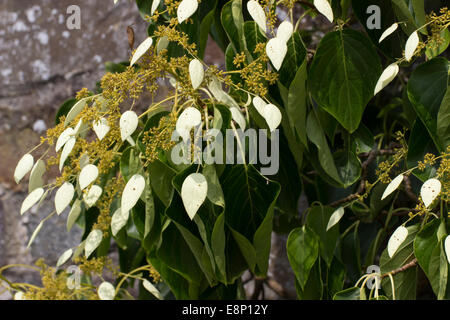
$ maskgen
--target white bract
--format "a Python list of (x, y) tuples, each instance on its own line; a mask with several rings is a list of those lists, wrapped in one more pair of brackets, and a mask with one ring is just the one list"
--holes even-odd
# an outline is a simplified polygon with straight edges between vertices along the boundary
[(145, 279), (143, 281), (143, 285), (145, 289), (155, 296), (157, 299), (162, 300), (163, 300), (163, 298), (161, 294), (155, 286), (149, 281)]
[(189, 71), (192, 85), (194, 89), (196, 89), (200, 86), (203, 81), (204, 77), (204, 71), (202, 63), (197, 59), (195, 59), (190, 62), (189, 67)]
[(89, 155), (86, 153), (85, 153), (80, 157), (79, 162), (79, 164), (81, 169), (83, 168), (90, 163)]
[(265, 35), (266, 32), (266, 20), (267, 22), (266, 16), (264, 10), (258, 2), (254, 0), (250, 0), (247, 4), (247, 7), (248, 11), (252, 18), (262, 30)]
[(263, 99), (258, 96), (255, 96), (253, 99), (253, 104), (257, 111), (262, 115), (263, 112), (267, 104), (266, 103)]
[(79, 175), (79, 182), (81, 190), (83, 190), (93, 182), (97, 179), (99, 173), (98, 169), (95, 165), (89, 164), (85, 166), (84, 166)]
[(101, 230), (93, 229), (89, 234), (86, 239), (84, 249), (86, 259), (87, 258), (88, 258), (100, 244), (101, 243), (103, 234)]
[(184, 206), (191, 220), (193, 219), (198, 210), (206, 199), (207, 193), (208, 188), (207, 181), (203, 174), (199, 173), (193, 173), (188, 176), (184, 181), (182, 185), (181, 191), (181, 195)]
[(428, 180), (422, 185), (420, 193), (425, 207), (427, 207), (436, 199), (439, 194), (441, 190), (441, 182), (438, 180), (433, 178)]
[(137, 127), (139, 122), (138, 117), (134, 111), (127, 111), (122, 114), (122, 115), (119, 122), (120, 126), (121, 137), (122, 141), (124, 141), (133, 134)]
[(404, 178), (405, 177), (401, 174), (400, 174), (389, 183), (389, 184), (386, 188), (381, 198), (381, 200), (383, 200), (396, 190), (400, 185), (402, 182)]
[(230, 111), (232, 116), (232, 118), (239, 126), (242, 130), (245, 130), (246, 125), (246, 121), (240, 109), (235, 107), (230, 107)]
[(42, 177), (45, 172), (46, 168), (45, 163), (43, 160), (39, 159), (35, 164), (32, 169), (30, 174), (28, 192), (32, 192), (34, 190), (43, 186), (43, 181)]
[(272, 38), (274, 39), (269, 40), (266, 46), (266, 51), (267, 55), (277, 71), (280, 69), (287, 52), (287, 46), (285, 41), (281, 39), (276, 38)]
[(125, 212), (130, 211), (136, 204), (145, 188), (145, 181), (144, 177), (138, 174), (134, 174), (130, 179), (124, 188), (121, 200), (121, 209)]
[(93, 124), (93, 129), (97, 136), (99, 140), (102, 140), (110, 130), (110, 125), (109, 127), (107, 119), (103, 118), (101, 118)]
[(75, 135), (79, 135), (80, 131), (83, 131), (81, 130), (83, 126), (84, 128), (83, 124), (83, 121), (80, 119), (74, 129), (74, 133)]
[(72, 206), (70, 211), (68, 215), (67, 222), (67, 231), (70, 231), (73, 226), (81, 213), (81, 201), (77, 199), (76, 199)]
[(343, 216), (345, 212), (344, 208), (342, 207), (340, 207), (334, 211), (329, 220), (326, 231), (327, 231), (337, 224)]
[(322, 14), (332, 23), (334, 19), (333, 11), (331, 6), (329, 2), (326, 0), (314, 0), (314, 5), (318, 11)]
[(44, 193), (44, 189), (42, 188), (37, 188), (28, 195), (24, 200), (21, 207), (20, 214), (22, 215), (32, 207), (40, 200)]
[(164, 36), (160, 38), (159, 39), (156, 46), (156, 51), (158, 55), (162, 50), (167, 49), (168, 45), (169, 45), (169, 41), (167, 36)]
[(14, 175), (15, 183), (19, 183), (22, 178), (32, 169), (34, 164), (34, 160), (33, 156), (29, 154), (25, 154), (19, 161), (15, 169)]
[(391, 259), (403, 242), (404, 242), (408, 235), (408, 229), (403, 226), (399, 226), (394, 232), (388, 242), (388, 248), (387, 246), (389, 258), (390, 257)]
[(123, 212), (122, 212), (121, 208), (118, 208), (114, 213), (112, 216), (111, 221), (111, 228), (113, 236), (117, 236), (116, 235), (127, 223), (129, 216), (129, 211)]
[(374, 95), (375, 95), (390, 83), (397, 75), (399, 71), (399, 66), (395, 63), (393, 63), (386, 68), (381, 75), (378, 81), (374, 90)]
[(115, 294), (115, 289), (113, 285), (111, 283), (107, 282), (104, 282), (100, 284), (97, 291), (98, 295), (101, 300), (114, 300)]
[(278, 28), (276, 37), (286, 42), (286, 44), (291, 37), (293, 33), (294, 28), (291, 22), (286, 20), (281, 23)]
[(76, 138), (75, 137), (71, 137), (65, 144), (63, 149), (61, 153), (59, 165), (59, 169), (61, 172), (64, 165), (64, 164), (74, 147), (76, 142)]
[(196, 12), (198, 7), (198, 3), (197, 0), (182, 0), (177, 10), (177, 13), (178, 21), (180, 24), (190, 17)]
[(43, 221), (41, 221), (36, 228), (33, 233), (27, 245), (27, 249), (29, 248), (34, 241), (36, 237), (42, 228), (43, 226)]
[(419, 38), (417, 31), (414, 31), (409, 37), (406, 43), (405, 50), (405, 57), (407, 61), (410, 61), (411, 60), (420, 41)]
[(68, 249), (60, 256), (57, 262), (56, 266), (59, 267), (68, 261), (70, 257), (71, 257), (73, 253), (73, 249)]
[(66, 116), (64, 124), (66, 126), (70, 124), (81, 112), (85, 107), (87, 103), (87, 100), (89, 97), (88, 98), (84, 98), (78, 101), (71, 109)]
[(388, 28), (384, 31), (379, 40), (379, 43), (381, 43), (384, 39), (390, 35), (395, 31), (396, 31), (398, 27), (398, 23), (394, 23)]
[(159, 5), (161, 0), (153, 0), (151, 8), (151, 15), (153, 15), (156, 10), (157, 9)]
[(97, 185), (93, 185), (86, 194), (83, 195), (83, 199), (87, 206), (89, 208), (95, 205), (96, 201), (97, 202), (101, 195), (103, 190), (102, 189), (101, 187)]
[(16, 300), (25, 300), (24, 297), (24, 293), (21, 291), (17, 291), (19, 292), (16, 292), (13, 299)]
[(70, 128), (66, 128), (59, 136), (55, 146), (55, 151), (58, 152), (65, 144), (69, 139), (75, 135), (75, 132), (73, 128), (69, 127)]
[(271, 104), (267, 104), (264, 109), (262, 115), (266, 121), (269, 127), (271, 133), (272, 132), (280, 125), (282, 119), (282, 115), (280, 111), (275, 105)]
[(58, 215), (62, 213), (67, 206), (69, 205), (72, 200), (75, 193), (75, 191), (74, 187), (71, 183), (67, 182), (65, 182), (57, 191), (55, 195), (55, 204), (56, 212)]
[(153, 42), (152, 38), (150, 37), (148, 37), (139, 45), (134, 54), (131, 61), (130, 66), (132, 66), (148, 51), (151, 46)]
[(201, 124), (201, 115), (200, 111), (193, 107), (187, 107), (181, 114), (177, 120), (176, 127), (176, 131), (178, 132), (185, 142), (189, 139), (191, 129)]
[(447, 259), (447, 260), (450, 265), (450, 235), (448, 236), (447, 236), (444, 242), (444, 246)]

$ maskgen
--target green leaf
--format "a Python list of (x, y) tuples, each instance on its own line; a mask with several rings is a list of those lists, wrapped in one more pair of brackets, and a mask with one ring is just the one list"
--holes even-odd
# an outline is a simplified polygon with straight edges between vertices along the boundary
[(360, 300), (360, 288), (358, 287), (352, 287), (338, 292), (333, 296), (333, 300)]
[(74, 98), (73, 98), (65, 101), (59, 108), (55, 117), (55, 125), (58, 125), (60, 122), (60, 117), (65, 116), (66, 116), (78, 100)]
[(335, 208), (319, 205), (317, 205), (310, 208), (307, 216), (306, 225), (319, 237), (320, 243), (319, 241), (320, 254), (327, 264), (328, 268), (330, 266), (333, 259), (334, 253), (339, 236), (339, 228), (332, 228), (327, 231), (328, 222), (331, 216), (335, 210)]
[(287, 45), (288, 50), (285, 57), (281, 68), (279, 71), (279, 81), (286, 87), (290, 87), (292, 82), (296, 76), (300, 67), (304, 64), (306, 56), (306, 49), (300, 36), (298, 32), (294, 32), (290, 39), (288, 40)]
[(310, 272), (318, 257), (319, 253), (319, 240), (317, 236), (310, 228), (304, 226), (301, 228), (294, 229), (290, 234), (287, 241), (287, 248), (288, 258), (297, 280), (299, 283), (301, 288), (304, 288), (310, 274)]
[(450, 91), (447, 87), (446, 93), (443, 99), (437, 115), (437, 135), (439, 139), (442, 143), (443, 149), (447, 148), (450, 144)]
[(311, 93), (319, 105), (336, 118), (342, 126), (351, 133), (357, 129), (361, 120), (365, 107), (373, 96), (375, 86), (381, 73), (381, 67), (380, 60), (370, 41), (359, 32), (348, 29), (329, 33), (320, 42), (310, 69), (309, 82)]
[(445, 40), (444, 41), (436, 47), (436, 43), (432, 42), (426, 47), (426, 54), (427, 58), (431, 60), (432, 59), (437, 56), (446, 51), (446, 50), (450, 44), (450, 31), (447, 29), (445, 29), (440, 32), (440, 38)]
[(428, 277), (433, 276), (429, 272), (429, 267), (431, 256), (435, 247), (438, 245), (437, 231), (440, 224), (440, 220), (434, 219), (425, 225), (423, 229), (419, 232), (414, 240), (414, 253), (417, 259), (420, 266)]
[(227, 35), (230, 40), (232, 45), (237, 53), (244, 52), (247, 50), (246, 45), (244, 31), (244, 21), (242, 13), (242, 0), (231, 0), (224, 5), (221, 14), (221, 19), (222, 25), (225, 30)]
[(133, 147), (129, 147), (125, 149), (125, 150), (122, 154), (120, 162), (120, 171), (126, 182), (135, 174), (141, 172), (142, 168), (142, 166), (140, 162), (138, 151)]
[(324, 288), (324, 284), (321, 275), (322, 269), (327, 267), (322, 266), (323, 262), (319, 257), (316, 261), (310, 272), (309, 276), (304, 288), (301, 288), (298, 281), (296, 279), (296, 287), (298, 299), (303, 300), (321, 300), (323, 295)]
[(267, 37), (262, 33), (260, 28), (259, 27), (256, 22), (252, 21), (246, 21), (244, 24), (244, 30), (247, 47), (248, 51), (255, 60), (258, 56), (255, 52), (256, 45), (260, 43), (264, 43), (267, 42)]
[(175, 175), (175, 172), (169, 167), (165, 164), (158, 160), (157, 160), (149, 164), (148, 169), (149, 174), (152, 187), (158, 197), (163, 203), (167, 207), (172, 199), (173, 193), (172, 179)]
[(450, 63), (445, 58), (439, 57), (426, 62), (418, 67), (412, 74), (408, 84), (408, 96), (418, 116), (425, 126), (439, 151), (444, 151), (443, 144), (437, 133), (437, 119), (439, 110), (444, 97), (448, 89), (448, 83)]
[(334, 162), (339, 173), (340, 179), (343, 183), (344, 187), (346, 188), (354, 184), (360, 178), (362, 171), (361, 162), (358, 156), (351, 150), (350, 146), (347, 146), (347, 148), (343, 150), (339, 150), (333, 154)]
[(392, 0), (392, 4), (395, 14), (397, 17), (398, 21), (404, 22), (404, 24), (400, 24), (403, 29), (407, 34), (411, 34), (418, 27), (415, 22), (414, 18), (409, 9), (406, 1), (404, 0)]

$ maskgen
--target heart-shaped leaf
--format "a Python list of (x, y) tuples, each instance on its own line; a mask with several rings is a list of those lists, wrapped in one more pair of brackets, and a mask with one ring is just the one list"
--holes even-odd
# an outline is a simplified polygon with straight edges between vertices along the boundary
[(46, 168), (45, 162), (43, 160), (39, 159), (35, 164), (32, 169), (30, 174), (28, 192), (32, 192), (34, 190), (43, 186), (43, 181), (42, 177), (45, 172)]
[(181, 114), (178, 118), (177, 120), (176, 127), (176, 131), (178, 132), (185, 142), (189, 139), (190, 135), (190, 132), (192, 128), (201, 124), (201, 115), (200, 111), (193, 107), (187, 107)]
[(383, 200), (396, 190), (400, 185), (402, 182), (404, 178), (405, 177), (401, 174), (399, 175), (391, 181), (385, 190), (381, 198), (381, 200)]
[(111, 228), (113, 236), (117, 236), (115, 235), (126, 225), (129, 218), (129, 211), (123, 212), (122, 212), (121, 208), (118, 208), (114, 213), (111, 219)]
[(422, 185), (421, 190), (421, 196), (425, 207), (428, 207), (437, 197), (440, 193), (441, 189), (441, 182), (438, 180), (433, 178), (428, 180)]
[(286, 20), (287, 21), (283, 21), (279, 26), (277, 32), (277, 38), (282, 40), (286, 42), (286, 44), (291, 37), (293, 33), (294, 28), (291, 22)]
[(191, 220), (193, 219), (198, 210), (206, 199), (208, 188), (207, 181), (203, 174), (199, 173), (194, 173), (187, 176), (182, 185), (181, 192), (182, 201), (185, 208)]
[(130, 211), (136, 204), (145, 188), (145, 178), (138, 174), (134, 174), (130, 179), (126, 185), (123, 192), (121, 200), (121, 207), (124, 212)]
[(22, 178), (33, 168), (34, 160), (33, 156), (29, 154), (25, 154), (19, 161), (15, 169), (14, 175), (15, 183), (19, 183)]
[(103, 191), (101, 187), (97, 185), (93, 185), (86, 194), (83, 195), (83, 199), (87, 206), (89, 208), (95, 205), (95, 204), (98, 200), (102, 194)]
[(390, 83), (397, 75), (399, 71), (399, 66), (395, 63), (393, 63), (386, 68), (381, 75), (375, 87), (374, 91), (374, 95), (375, 95)]
[(71, 183), (67, 182), (65, 182), (57, 191), (55, 195), (55, 204), (56, 212), (58, 215), (62, 213), (67, 206), (69, 205), (72, 200), (75, 193), (75, 191), (74, 187)]
[(405, 50), (405, 57), (407, 61), (410, 61), (412, 58), (420, 41), (417, 31), (414, 31), (409, 37), (406, 43)]
[(84, 166), (80, 173), (79, 178), (79, 182), (81, 190), (83, 190), (93, 182), (97, 179), (99, 173), (98, 169), (95, 165), (89, 164), (85, 166)]
[(265, 106), (265, 107), (262, 115), (266, 121), (269, 127), (271, 133), (272, 132), (280, 125), (282, 119), (282, 115), (280, 111), (276, 106), (272, 104), (269, 104)]
[(266, 32), (266, 25), (267, 21), (266, 16), (264, 10), (258, 2), (254, 0), (250, 0), (247, 4), (247, 7), (248, 11), (252, 18), (258, 25), (262, 30), (265, 35)]
[(61, 153), (59, 165), (59, 169), (61, 172), (64, 165), (64, 164), (74, 147), (76, 142), (76, 138), (75, 137), (71, 137), (65, 144), (63, 149)]
[(102, 240), (103, 234), (101, 230), (100, 230), (95, 229), (90, 232), (85, 241), (85, 248), (84, 246), (85, 257), (88, 258), (94, 251), (98, 247)]
[(40, 200), (44, 193), (44, 189), (42, 188), (37, 188), (28, 195), (24, 200), (21, 207), (20, 214), (22, 215), (32, 207)]
[(196, 89), (200, 86), (203, 81), (204, 77), (204, 71), (202, 63), (197, 59), (195, 59), (190, 62), (189, 67), (189, 71), (192, 85), (194, 89)]
[(69, 127), (70, 128), (66, 128), (60, 135), (56, 143), (55, 150), (57, 152), (62, 148), (69, 139), (75, 135), (75, 132), (73, 128)]
[(274, 39), (269, 40), (266, 46), (266, 51), (267, 55), (275, 68), (277, 71), (280, 69), (287, 52), (287, 46), (285, 41), (284, 43), (284, 40), (276, 38), (272, 38)]
[(257, 96), (253, 98), (253, 104), (257, 111), (262, 115), (265, 108), (267, 104), (266, 103), (263, 99), (258, 96)]
[(180, 24), (190, 17), (196, 12), (198, 7), (198, 3), (197, 0), (182, 0), (177, 10), (177, 13), (178, 21)]
[(380, 43), (386, 38), (390, 35), (397, 30), (398, 26), (398, 23), (394, 23), (388, 28), (384, 31), (379, 40), (379, 44)]
[(314, 5), (318, 11), (322, 14), (332, 23), (334, 19), (333, 11), (331, 6), (329, 2), (326, 0), (314, 0)]
[(110, 130), (110, 125), (109, 127), (107, 119), (103, 118), (100, 118), (98, 121), (93, 124), (93, 129), (97, 136), (99, 140), (102, 140)]
[(402, 243), (404, 242), (408, 235), (408, 229), (403, 226), (399, 226), (394, 232), (388, 242), (388, 247), (387, 245), (388, 253), (389, 257), (392, 258), (395, 253)]
[(134, 54), (129, 65), (132, 66), (148, 51), (151, 46), (153, 42), (152, 38), (150, 37), (148, 37), (139, 45)]
[(122, 114), (122, 115), (119, 122), (120, 126), (121, 137), (122, 141), (124, 141), (133, 134), (136, 129), (138, 125), (139, 120), (138, 117), (134, 111), (127, 111)]
[(345, 212), (345, 211), (343, 207), (340, 207), (334, 211), (330, 218), (328, 222), (326, 231), (327, 231), (337, 224), (343, 216)]

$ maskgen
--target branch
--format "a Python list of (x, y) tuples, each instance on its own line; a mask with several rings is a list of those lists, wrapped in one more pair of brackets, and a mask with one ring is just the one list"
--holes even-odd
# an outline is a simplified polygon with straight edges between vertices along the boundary
[(412, 261), (399, 268), (387, 273), (381, 275), (381, 277), (382, 279), (389, 276), (390, 273), (393, 276), (397, 274), (415, 266), (419, 263), (415, 257)]

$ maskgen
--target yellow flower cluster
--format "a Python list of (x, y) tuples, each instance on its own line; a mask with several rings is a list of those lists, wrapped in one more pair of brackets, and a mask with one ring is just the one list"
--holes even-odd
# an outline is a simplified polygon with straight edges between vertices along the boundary
[(160, 151), (167, 151), (171, 149), (175, 144), (175, 142), (171, 140), (172, 133), (175, 129), (176, 123), (176, 117), (172, 112), (169, 115), (161, 118), (157, 127), (154, 127), (149, 130), (144, 132), (142, 141), (145, 147), (144, 159), (146, 160), (145, 166), (149, 163), (155, 161), (158, 157)]

